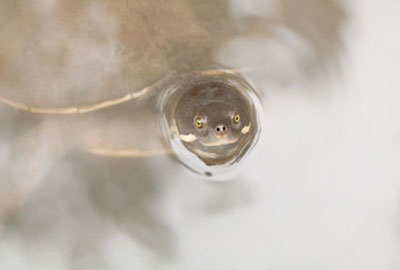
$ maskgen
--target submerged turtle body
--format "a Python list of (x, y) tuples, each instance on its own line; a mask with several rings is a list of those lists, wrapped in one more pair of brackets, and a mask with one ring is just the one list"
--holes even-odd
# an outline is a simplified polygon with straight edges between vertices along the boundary
[[(55, 114), (82, 114), (130, 101), (134, 103), (150, 107), (153, 115), (160, 123), (160, 130), (174, 154), (190, 168), (200, 173), (210, 175), (211, 170), (223, 168), (237, 163), (252, 147), (257, 140), (260, 128), (259, 121), (259, 101), (254, 91), (242, 76), (215, 61), (216, 50), (236, 31), (226, 16), (223, 1), (214, 4), (189, 0), (159, 1), (154, 0), (118, 1), (100, 0), (60, 1), (16, 1), (6, 0), (0, 7), (7, 7), (9, 14), (0, 23), (0, 101), (17, 108), (34, 113)], [(134, 156), (142, 156), (144, 151), (131, 150), (127, 152), (122, 150), (113, 154), (130, 153)], [(104, 149), (98, 147), (89, 151), (97, 154), (108, 153)], [(136, 147), (145, 144), (148, 138), (135, 139)], [(135, 118), (144, 118), (144, 114), (138, 112)], [(159, 153), (153, 149), (147, 149), (147, 153)], [(134, 128), (143, 128), (143, 123)]]

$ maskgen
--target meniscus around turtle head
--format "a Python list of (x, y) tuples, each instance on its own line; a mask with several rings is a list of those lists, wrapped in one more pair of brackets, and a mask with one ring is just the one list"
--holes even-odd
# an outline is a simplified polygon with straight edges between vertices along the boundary
[(220, 178), (234, 170), (242, 159), (256, 143), (260, 132), (260, 115), (261, 108), (259, 100), (253, 89), (240, 75), (223, 71), (210, 74), (204, 73), (189, 74), (168, 90), (163, 98), (161, 123), (168, 142), (179, 159), (190, 168), (199, 173)]

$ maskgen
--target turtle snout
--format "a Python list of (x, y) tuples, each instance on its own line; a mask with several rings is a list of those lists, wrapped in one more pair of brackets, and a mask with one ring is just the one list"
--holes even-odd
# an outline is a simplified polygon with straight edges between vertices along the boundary
[(228, 127), (226, 125), (220, 124), (221, 125), (217, 125), (215, 128), (215, 132), (217, 136), (224, 137), (226, 135), (228, 131)]

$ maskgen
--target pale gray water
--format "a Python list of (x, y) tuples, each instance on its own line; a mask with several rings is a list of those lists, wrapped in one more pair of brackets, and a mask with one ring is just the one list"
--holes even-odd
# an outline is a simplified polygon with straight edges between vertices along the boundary
[[(244, 61), (261, 64), (265, 68), (249, 78), (262, 90), (265, 112), (264, 131), (261, 143), (246, 164), (246, 170), (232, 181), (218, 184), (203, 181), (172, 160), (164, 157), (147, 160), (116, 159), (96, 157), (73, 150), (60, 156), (57, 150), (60, 143), (66, 143), (76, 130), (90, 129), (103, 115), (89, 117), (87, 122), (25, 114), (1, 105), (0, 164), (1, 193), (9, 194), (10, 187), (32, 186), (33, 192), (22, 206), (14, 209), (5, 222), (0, 239), (0, 269), (292, 269), (399, 269), (400, 157), (400, 126), (399, 122), (400, 82), (398, 74), (400, 67), (400, 36), (398, 32), (400, 4), (394, 1), (320, 1), (321, 5), (315, 5), (316, 1), (288, 1), (236, 0), (228, 2), (232, 12), (267, 18), (274, 34), (261, 37), (243, 36), (233, 40), (220, 50), (218, 56), (223, 62), (235, 65)], [(59, 134), (58, 128), (64, 125), (76, 127), (68, 134)], [(129, 111), (129, 106), (115, 110)], [(36, 189), (34, 182), (42, 183)], [(20, 180), (10, 183), (9, 178)]]

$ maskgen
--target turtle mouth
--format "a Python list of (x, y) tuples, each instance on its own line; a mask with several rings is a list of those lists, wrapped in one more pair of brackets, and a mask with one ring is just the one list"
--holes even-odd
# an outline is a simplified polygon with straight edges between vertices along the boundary
[(224, 164), (228, 160), (232, 159), (237, 151), (236, 145), (238, 144), (240, 138), (232, 138), (226, 137), (220, 138), (215, 138), (210, 141), (204, 141), (192, 134), (185, 135), (181, 135), (180, 138), (183, 143), (187, 149), (201, 159), (201, 160), (208, 165)]
[(235, 138), (223, 137), (219, 139), (208, 142), (203, 142), (194, 135), (192, 134), (188, 134), (182, 135), (183, 134), (179, 135), (180, 140), (185, 143), (192, 143), (197, 141), (198, 143), (204, 147), (216, 147), (230, 145), (234, 144), (238, 142), (239, 138)]
[(212, 165), (225, 164), (231, 160), (235, 159), (236, 156), (240, 151), (242, 145), (240, 142), (240, 138), (228, 138), (209, 142), (203, 142), (199, 141), (196, 143), (192, 143), (187, 145), (187, 149), (193, 153), (199, 158), (207, 165)]
[(212, 147), (225, 146), (234, 144), (240, 139), (236, 138), (232, 139), (226, 138), (224, 138), (222, 139), (210, 142), (200, 142), (200, 144), (206, 147)]

